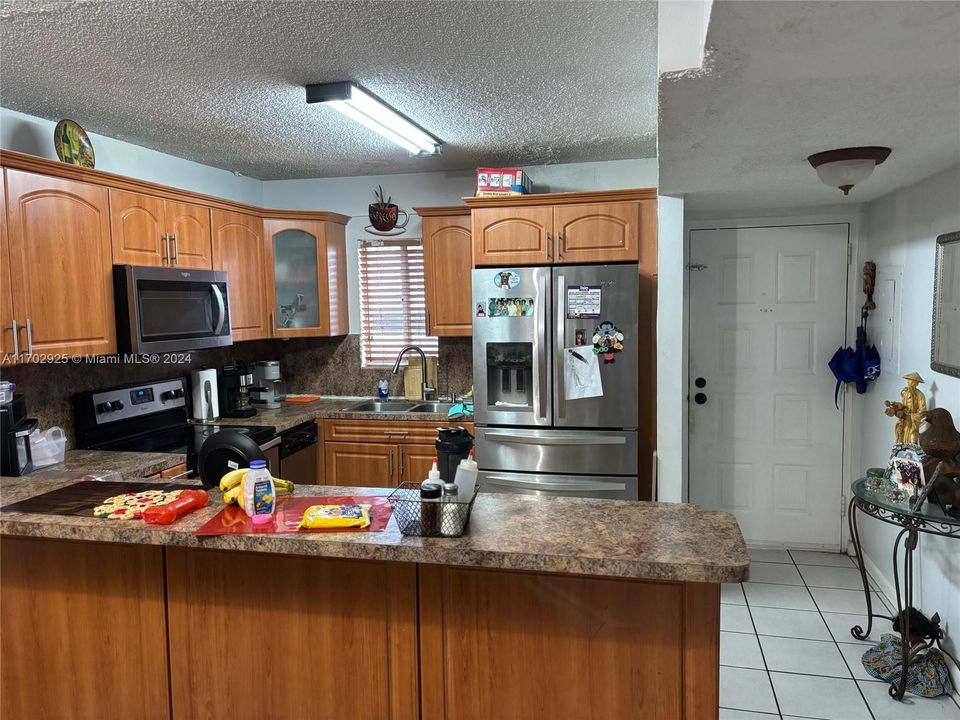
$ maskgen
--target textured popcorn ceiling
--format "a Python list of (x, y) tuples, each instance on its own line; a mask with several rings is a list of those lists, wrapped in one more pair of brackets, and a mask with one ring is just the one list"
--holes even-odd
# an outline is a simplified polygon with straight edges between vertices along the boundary
[[(662, 75), (660, 82), (659, 176), (661, 193), (684, 194), (687, 209), (697, 211), (785, 208), (870, 201), (960, 162), (960, 2), (733, 2), (722, 0), (714, 3), (706, 43), (709, 53), (702, 70)], [(807, 155), (832, 148), (881, 144), (893, 148), (890, 158), (844, 199), (839, 190), (824, 186), (806, 160)]]
[[(37, 1), (2, 0), (0, 18), (0, 105), (50, 119), (73, 118), (88, 130), (189, 159), (263, 179), (295, 178), (462, 169), (497, 163), (540, 164), (647, 157), (656, 155), (656, 4), (647, 2), (287, 2), (192, 0)], [(441, 158), (409, 158), (404, 151), (329, 108), (304, 103), (304, 84), (349, 79), (359, 82), (445, 142)]]

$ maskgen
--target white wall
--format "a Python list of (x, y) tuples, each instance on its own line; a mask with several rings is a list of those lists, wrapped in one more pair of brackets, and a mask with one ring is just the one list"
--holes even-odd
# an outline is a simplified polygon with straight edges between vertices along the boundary
[[(884, 466), (894, 441), (894, 421), (883, 414), (883, 400), (899, 398), (899, 392), (904, 383), (900, 376), (911, 371), (919, 372), (927, 383), (921, 387), (927, 394), (930, 405), (947, 408), (960, 424), (960, 379), (934, 372), (930, 368), (930, 348), (936, 235), (960, 229), (960, 170), (958, 166), (874, 201), (867, 206), (862, 233), (860, 261), (872, 260), (878, 265), (878, 276), (893, 277), (902, 269), (902, 287), (899, 292), (900, 308), (878, 307), (877, 314), (899, 316), (899, 337), (896, 331), (896, 322), (871, 324), (871, 340), (889, 349), (893, 361), (882, 367), (882, 376), (864, 396), (860, 396), (861, 410), (857, 436), (861, 449), (860, 468)], [(921, 536), (916, 566), (917, 589), (915, 604), (927, 613), (939, 611), (954, 655), (960, 647), (960, 541)], [(892, 583), (892, 545), (898, 528), (867, 518), (860, 525), (865, 554)]]
[[(461, 205), (463, 197), (474, 195), (476, 174), (472, 171), (439, 172), (272, 181), (263, 181), (263, 205), (273, 208), (328, 210), (352, 216), (347, 226), (348, 278), (348, 296), (350, 300), (350, 333), (358, 333), (360, 329), (357, 239), (370, 235), (363, 230), (369, 223), (367, 217), (368, 205), (375, 200), (373, 193), (379, 184), (400, 208), (409, 212), (415, 206)], [(657, 186), (657, 162), (655, 158), (524, 167), (537, 192), (560, 192), (652, 187)], [(420, 219), (412, 214), (405, 237), (420, 237)]]
[(657, 500), (667, 502), (686, 501), (687, 439), (687, 338), (686, 247), (684, 229), (684, 202), (682, 198), (659, 196), (658, 201), (658, 280), (657, 341)]
[[(97, 169), (258, 206), (262, 205), (262, 185), (260, 179), (239, 177), (228, 171), (204, 165), (94, 133), (88, 132), (95, 152)], [(50, 159), (57, 160), (53, 142), (55, 122), (0, 107), (0, 148), (17, 151)]]
[(713, 0), (660, 0), (658, 7), (658, 69), (660, 74), (700, 68), (703, 64), (706, 35), (708, 30)]

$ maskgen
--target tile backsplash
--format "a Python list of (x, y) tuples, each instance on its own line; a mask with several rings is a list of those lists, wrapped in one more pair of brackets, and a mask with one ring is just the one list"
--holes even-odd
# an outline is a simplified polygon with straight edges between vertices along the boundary
[[(69, 438), (75, 437), (71, 395), (81, 391), (143, 381), (189, 375), (192, 370), (204, 367), (220, 367), (232, 361), (280, 360), (285, 392), (345, 396), (374, 396), (379, 378), (387, 378), (392, 395), (402, 395), (402, 374), (392, 375), (389, 369), (361, 369), (359, 335), (342, 337), (252, 341), (237, 343), (230, 347), (190, 352), (190, 362), (179, 364), (86, 364), (23, 365), (3, 369), (0, 374), (17, 385), (17, 392), (26, 396), (29, 416), (38, 418), (42, 428), (57, 425), (64, 428)], [(472, 385), (472, 338), (439, 338), (438, 382), (440, 394), (462, 393)]]

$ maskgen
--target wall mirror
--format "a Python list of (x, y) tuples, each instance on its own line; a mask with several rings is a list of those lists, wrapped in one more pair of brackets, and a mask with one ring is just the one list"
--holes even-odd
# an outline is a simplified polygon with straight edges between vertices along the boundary
[(941, 235), (937, 238), (933, 312), (931, 366), (933, 370), (960, 378), (960, 231)]

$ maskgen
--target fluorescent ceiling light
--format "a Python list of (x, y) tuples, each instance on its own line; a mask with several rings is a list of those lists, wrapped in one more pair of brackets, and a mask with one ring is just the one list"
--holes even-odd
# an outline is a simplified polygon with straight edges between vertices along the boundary
[(442, 151), (442, 144), (434, 137), (376, 97), (364, 89), (351, 82), (337, 82), (310, 85), (306, 86), (307, 103), (322, 102), (357, 122), (373, 130), (406, 150), (413, 155), (439, 155)]

